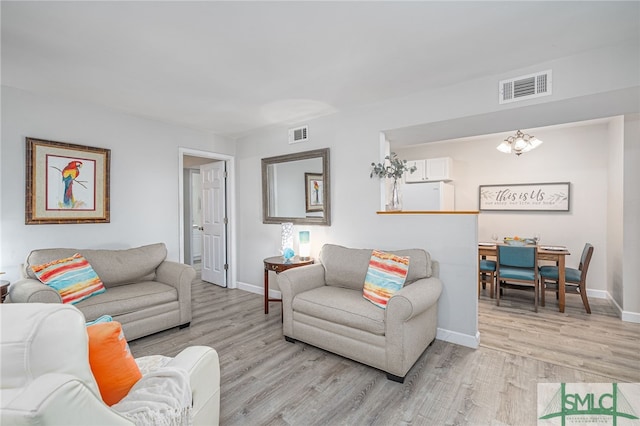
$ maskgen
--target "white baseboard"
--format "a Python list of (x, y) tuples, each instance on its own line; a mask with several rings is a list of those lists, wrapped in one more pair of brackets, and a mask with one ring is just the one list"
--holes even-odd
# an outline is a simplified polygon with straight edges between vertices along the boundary
[(610, 297), (608, 291), (604, 290), (601, 290), (587, 289), (587, 296), (590, 298), (609, 299)]
[(621, 311), (621, 317), (622, 321), (634, 323), (640, 323), (640, 313), (628, 311)]
[(605, 290), (601, 290), (587, 289), (587, 294), (589, 298), (607, 299), (611, 300), (614, 304), (617, 310), (622, 321), (636, 323), (640, 323), (640, 313), (636, 312), (628, 311), (624, 311), (619, 305), (615, 299), (611, 296), (609, 292)]
[(607, 298), (611, 300), (614, 304), (619, 313), (619, 315), (622, 321), (634, 323), (640, 323), (640, 313), (636, 312), (628, 311), (624, 311), (619, 305), (615, 299), (607, 292)]
[(589, 298), (607, 299), (611, 300), (614, 304), (617, 310), (622, 321), (636, 323), (640, 323), (640, 313), (636, 312), (629, 311), (625, 311), (621, 308), (617, 302), (610, 294), (607, 290), (603, 290), (587, 289), (587, 294)]
[(478, 331), (475, 336), (471, 335), (464, 334), (440, 328), (437, 328), (437, 332), (436, 337), (437, 339), (467, 347), (477, 349), (479, 345), (480, 339), (480, 334)]
[[(237, 284), (237, 289), (243, 290), (249, 292), (257, 294), (264, 295), (264, 287), (246, 283), (238, 281)], [(281, 293), (277, 290), (269, 289), (269, 298), (281, 298)]]

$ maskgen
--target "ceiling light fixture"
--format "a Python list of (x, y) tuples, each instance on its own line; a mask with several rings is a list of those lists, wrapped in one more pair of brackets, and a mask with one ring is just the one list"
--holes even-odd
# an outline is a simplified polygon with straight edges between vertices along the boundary
[(514, 153), (518, 156), (525, 152), (531, 151), (543, 143), (542, 141), (530, 135), (525, 134), (518, 130), (514, 136), (511, 136), (504, 140), (497, 148), (501, 152), (509, 154)]

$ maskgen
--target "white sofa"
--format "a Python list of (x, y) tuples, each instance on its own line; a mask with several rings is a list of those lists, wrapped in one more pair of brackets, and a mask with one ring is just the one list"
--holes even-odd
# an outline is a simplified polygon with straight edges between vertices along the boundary
[[(16, 426), (25, 425), (76, 425), (81, 426), (104, 425), (132, 425), (133, 423), (105, 404), (102, 399), (88, 362), (88, 339), (83, 314), (72, 305), (28, 303), (24, 304), (0, 304), (1, 333), (0, 338), (1, 377), (0, 384), (0, 424)], [(202, 346), (193, 346), (185, 349), (170, 361), (169, 366), (180, 368), (187, 371), (192, 394), (193, 425), (217, 425), (219, 420), (220, 390), (220, 372), (217, 352), (211, 348)]]
[(385, 372), (390, 380), (403, 382), (408, 371), (435, 338), (437, 326), (437, 307), (442, 288), (438, 275), (438, 263), (431, 260), (429, 253), (421, 249), (392, 251), (397, 255), (410, 257), (409, 268), (404, 287), (392, 296), (385, 311), (363, 298), (363, 288), (372, 250), (347, 248), (326, 243), (320, 252), (320, 263), (288, 270), (278, 275), (278, 282), (282, 293), (283, 307), (283, 334), (288, 341), (298, 340), (324, 349), (379, 369)]

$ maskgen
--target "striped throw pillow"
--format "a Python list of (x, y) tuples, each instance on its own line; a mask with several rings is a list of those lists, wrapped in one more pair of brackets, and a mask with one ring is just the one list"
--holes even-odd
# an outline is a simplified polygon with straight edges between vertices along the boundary
[(377, 250), (373, 250), (365, 279), (363, 293), (363, 297), (382, 309), (386, 309), (388, 301), (394, 294), (403, 287), (408, 272), (409, 264), (409, 257), (396, 255)]
[(56, 290), (60, 294), (63, 303), (68, 303), (75, 304), (92, 296), (102, 293), (106, 291), (102, 282), (87, 260), (80, 254), (77, 253), (71, 257), (57, 260), (41, 265), (32, 266), (32, 269), (40, 281)]

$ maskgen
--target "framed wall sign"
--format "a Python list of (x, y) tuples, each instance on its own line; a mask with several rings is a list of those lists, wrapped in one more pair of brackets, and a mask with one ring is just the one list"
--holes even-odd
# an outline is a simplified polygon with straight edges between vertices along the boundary
[(559, 183), (541, 183), (519, 184), (491, 185), (479, 185), (479, 211), (569, 211), (570, 205), (570, 182), (561, 182)]
[(63, 224), (86, 223), (108, 223), (110, 219), (109, 198), (110, 162), (110, 150), (80, 145), (29, 138), (26, 138), (26, 173), (25, 224)]
[(324, 187), (323, 174), (311, 173), (306, 172), (305, 174), (305, 202), (306, 212), (314, 212), (323, 211), (324, 207), (323, 195), (324, 191)]

